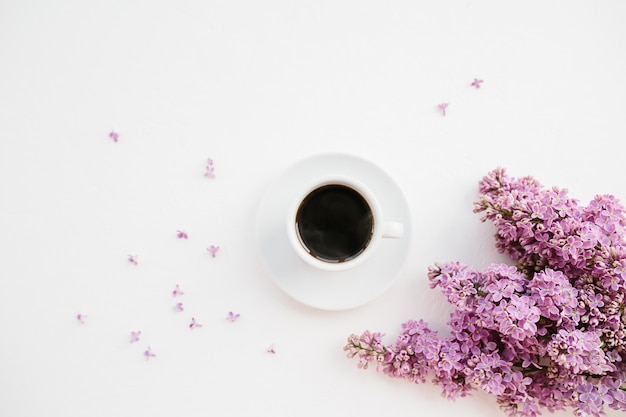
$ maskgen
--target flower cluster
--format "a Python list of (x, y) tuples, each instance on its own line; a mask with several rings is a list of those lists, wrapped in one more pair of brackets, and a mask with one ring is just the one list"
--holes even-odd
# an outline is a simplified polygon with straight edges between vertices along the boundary
[(381, 333), (364, 332), (361, 336), (351, 335), (344, 349), (350, 357), (358, 357), (359, 367), (366, 368), (371, 362), (390, 376), (420, 383), (429, 378), (442, 387), (442, 395), (451, 399), (464, 396), (477, 389), (495, 396), (502, 409), (510, 416), (538, 416), (542, 407), (550, 411), (573, 409), (578, 416), (601, 416), (606, 407), (626, 412), (626, 317), (624, 313), (626, 288), (626, 217), (623, 208), (615, 197), (607, 195), (595, 197), (586, 208), (582, 206), (563, 189), (545, 188), (532, 177), (512, 178), (502, 169), (495, 169), (480, 181), (480, 196), (474, 211), (483, 215), (482, 220), (492, 222), (496, 228), (496, 246), (500, 252), (508, 254), (517, 265), (493, 264), (480, 272), (458, 262), (437, 263), (429, 268), (428, 276), (432, 288), (438, 288), (455, 308), (448, 323), (451, 334), (442, 337), (422, 321), (409, 321), (403, 325), (397, 341), (389, 346), (383, 343)]

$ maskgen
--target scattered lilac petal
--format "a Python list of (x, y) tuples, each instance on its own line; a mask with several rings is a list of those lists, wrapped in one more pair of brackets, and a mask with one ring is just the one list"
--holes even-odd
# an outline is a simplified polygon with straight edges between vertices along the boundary
[(180, 302), (175, 305), (174, 305), (173, 309), (178, 312), (180, 312), (184, 311), (183, 303), (181, 302)]
[(86, 314), (78, 313), (76, 317), (78, 321), (82, 324), (86, 324), (85, 323), (87, 316)]
[(276, 352), (275, 345), (273, 344), (269, 346), (267, 350), (268, 353), (275, 354)]
[(207, 163), (205, 168), (205, 172), (204, 176), (210, 178), (215, 178), (215, 172), (213, 160), (210, 158), (208, 158)]
[(131, 331), (130, 336), (130, 344), (138, 342), (140, 339), (141, 331)]
[(238, 313), (234, 313), (231, 311), (227, 314), (226, 320), (231, 320), (229, 321), (234, 322), (238, 320), (240, 316), (240, 314)]
[(138, 265), (138, 256), (136, 255), (128, 255), (128, 261), (132, 264), (136, 266)]
[(191, 322), (189, 325), (189, 328), (192, 330), (196, 328), (203, 327), (202, 324), (198, 323), (194, 317), (192, 317)]
[(109, 134), (109, 136), (113, 141), (117, 143), (119, 139), (119, 133), (115, 132), (116, 131), (111, 131)]
[(184, 293), (180, 288), (178, 284), (177, 284), (175, 288), (172, 292), (173, 297), (180, 296), (184, 295)]
[(155, 355), (151, 350), (151, 348), (149, 345), (145, 351), (144, 350), (144, 355), (146, 358), (146, 360), (148, 360), (154, 357), (156, 357), (156, 353)]
[(188, 235), (185, 231), (179, 230), (177, 230), (177, 238), (180, 239), (188, 239)]
[(220, 249), (219, 246), (214, 245), (210, 245), (207, 249), (207, 250), (211, 255), (211, 256), (215, 258), (217, 253), (219, 250)]
[(481, 82), (482, 84), (484, 80), (479, 79), (475, 78), (474, 77), (474, 81), (471, 84), (471, 86), (476, 87), (474, 88), (479, 89), (481, 86)]
[(441, 103), (437, 106), (439, 110), (440, 110), (443, 116), (446, 116), (446, 110), (449, 104), (444, 102), (445, 103)]

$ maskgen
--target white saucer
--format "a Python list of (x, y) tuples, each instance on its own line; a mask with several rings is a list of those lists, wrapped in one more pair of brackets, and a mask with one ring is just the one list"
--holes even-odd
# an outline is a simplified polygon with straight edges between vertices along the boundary
[[(411, 216), (405, 197), (396, 183), (379, 167), (366, 160), (347, 154), (328, 153), (309, 157), (289, 167), (269, 188), (262, 199), (258, 213), (256, 233), (261, 255), (269, 272), (278, 286), (288, 295), (305, 305), (325, 310), (343, 310), (358, 307), (373, 300), (389, 289), (396, 280), (408, 254), (411, 236)], [(365, 184), (378, 198), (385, 221), (397, 221), (404, 225), (404, 236), (399, 239), (383, 239), (372, 257), (361, 265), (347, 271), (325, 272), (306, 264), (290, 246), (285, 225), (288, 208), (294, 198), (306, 184), (318, 177), (326, 175), (341, 175), (350, 176)]]

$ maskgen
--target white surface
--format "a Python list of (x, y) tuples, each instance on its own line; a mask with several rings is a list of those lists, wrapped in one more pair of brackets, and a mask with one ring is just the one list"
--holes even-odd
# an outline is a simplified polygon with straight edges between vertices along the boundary
[[(0, 1), (0, 416), (198, 416), (427, 415), (502, 416), (493, 400), (481, 395), (448, 403), (431, 384), (417, 386), (358, 368), (341, 351), (347, 335), (367, 329), (385, 331), (392, 342), (405, 319), (422, 318), (443, 331), (449, 309), (438, 292), (427, 289), (427, 266), (436, 261), (458, 260), (480, 267), (499, 259), (491, 240), (492, 229), (471, 212), (479, 178), (497, 166), (505, 166), (512, 176), (535, 175), (543, 184), (564, 186), (584, 202), (602, 192), (626, 200), (623, 142), (626, 135), (626, 2), (620, 1), (255, 1)], [(407, 197), (414, 220), (411, 253), (395, 285), (375, 302), (344, 312), (317, 311), (289, 299), (263, 270), (254, 241), (254, 218), (263, 191), (272, 179), (293, 162), (316, 152), (349, 152), (373, 161), (394, 178)], [(171, 292), (177, 283), (184, 291), (185, 312), (173, 313)], [(215, 159), (216, 179), (203, 178), (206, 158)], [(157, 356), (146, 363), (141, 352), (149, 345)], [(129, 344), (129, 333), (141, 329), (141, 342)], [(186, 327), (192, 316), (205, 326), (191, 331)], [(235, 324), (224, 319), (230, 310), (242, 314)], [(221, 246), (215, 259), (204, 249), (211, 244)], [(445, 118), (436, 109), (440, 102), (450, 102)], [(176, 240), (177, 228), (189, 232), (189, 240)], [(127, 254), (138, 254), (138, 266), (127, 263)], [(107, 137), (112, 129), (121, 134), (118, 144)], [(475, 77), (485, 80), (478, 90), (469, 85)], [(83, 326), (74, 317), (80, 312), (89, 315)], [(265, 352), (274, 343), (276, 355)]]

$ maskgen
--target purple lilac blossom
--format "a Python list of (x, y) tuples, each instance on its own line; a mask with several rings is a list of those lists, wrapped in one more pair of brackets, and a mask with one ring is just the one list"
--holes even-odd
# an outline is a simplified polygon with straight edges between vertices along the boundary
[(139, 341), (142, 332), (140, 331), (131, 331), (130, 336), (130, 344), (135, 343)]
[(191, 318), (191, 322), (188, 326), (191, 330), (202, 327), (204, 326), (198, 322), (197, 321), (194, 316)]
[(474, 78), (473, 83), (472, 81), (471, 86), (476, 87), (474, 88), (479, 89), (484, 81), (485, 80)]
[(217, 253), (219, 250), (220, 249), (219, 246), (214, 245), (210, 245), (207, 249), (207, 250), (211, 255), (214, 259), (216, 257)]
[(238, 313), (234, 313), (231, 311), (230, 311), (227, 316), (226, 319), (232, 322), (234, 322), (238, 320), (240, 316), (240, 314)]
[(145, 356), (146, 360), (150, 360), (152, 358), (156, 357), (156, 354), (153, 353), (150, 346), (148, 346), (144, 352), (144, 358)]
[(172, 292), (173, 297), (181, 296), (184, 295), (184, 292), (183, 292), (178, 284), (177, 283), (173, 291)]
[(205, 168), (205, 172), (204, 176), (208, 178), (215, 178), (215, 172), (214, 163), (212, 159), (210, 158), (208, 158)]
[(426, 322), (411, 320), (403, 324), (395, 344), (384, 344), (382, 333), (366, 331), (360, 335), (351, 334), (344, 349), (349, 357), (358, 358), (358, 368), (365, 369), (371, 364), (391, 377), (422, 384), (429, 378), (441, 387), (443, 396), (450, 399), (466, 396), (476, 389), (495, 396), (500, 407), (509, 416), (536, 417), (544, 408), (551, 412), (571, 408), (579, 416), (601, 416), (605, 408), (626, 411), (626, 313), (626, 219), (623, 208), (615, 196), (596, 196), (587, 207), (582, 206), (563, 189), (542, 187), (533, 177), (511, 178), (500, 167), (481, 179), (475, 210), (496, 226), (496, 247), (517, 265), (492, 264), (483, 271), (477, 271), (459, 262), (436, 263), (429, 268), (428, 275), (431, 288), (438, 288), (455, 308), (448, 322), (450, 332), (445, 336), (431, 330)]

